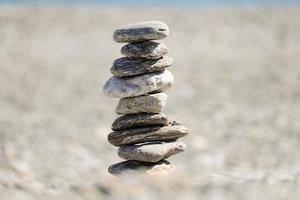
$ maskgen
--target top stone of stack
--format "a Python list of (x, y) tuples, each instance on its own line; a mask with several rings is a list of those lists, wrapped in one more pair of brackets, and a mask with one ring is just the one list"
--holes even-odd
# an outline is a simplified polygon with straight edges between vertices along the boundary
[(149, 21), (145, 22), (140, 22), (127, 25), (122, 28), (118, 29), (114, 32), (113, 38), (115, 42), (122, 43), (133, 43), (146, 41), (153, 40), (159, 40), (164, 38), (168, 36), (169, 34), (169, 30), (168, 26), (164, 23), (159, 21)]

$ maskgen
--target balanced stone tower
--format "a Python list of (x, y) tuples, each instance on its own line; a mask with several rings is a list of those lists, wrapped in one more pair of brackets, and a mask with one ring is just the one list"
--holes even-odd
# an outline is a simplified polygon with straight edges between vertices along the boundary
[(121, 48), (121, 53), (126, 56), (115, 60), (110, 70), (113, 75), (104, 85), (103, 90), (107, 96), (120, 99), (116, 109), (116, 113), (123, 116), (116, 119), (112, 125), (112, 132), (108, 136), (108, 141), (113, 145), (118, 147), (118, 155), (126, 161), (115, 164), (109, 167), (108, 171), (114, 175), (118, 175), (132, 171), (142, 171), (152, 174), (165, 174), (174, 170), (175, 166), (165, 159), (171, 156), (184, 151), (187, 146), (183, 143), (176, 140), (188, 134), (188, 130), (180, 122), (169, 120), (167, 116), (162, 113), (167, 101), (167, 94), (161, 93), (172, 87), (173, 83), (173, 76), (166, 68), (172, 65), (173, 59), (166, 55), (169, 50), (164, 44), (152, 41), (163, 39), (169, 35), (169, 28), (165, 23), (157, 21), (149, 21), (147, 22), (140, 22), (128, 25), (115, 31), (113, 37), (114, 41), (121, 43), (129, 43)]

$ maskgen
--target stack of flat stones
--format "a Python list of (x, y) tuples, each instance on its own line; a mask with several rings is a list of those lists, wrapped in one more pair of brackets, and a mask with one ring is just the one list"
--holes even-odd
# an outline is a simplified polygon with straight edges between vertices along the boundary
[(161, 93), (172, 87), (173, 83), (173, 75), (166, 68), (172, 65), (173, 59), (166, 55), (169, 51), (166, 45), (153, 41), (163, 39), (169, 35), (169, 28), (165, 23), (157, 21), (149, 21), (131, 24), (116, 30), (113, 37), (115, 42), (122, 43), (129, 43), (121, 48), (121, 53), (125, 56), (115, 60), (110, 70), (113, 76), (104, 84), (103, 91), (107, 96), (120, 99), (116, 109), (117, 114), (122, 115), (115, 120), (112, 125), (112, 132), (108, 136), (108, 141), (113, 145), (118, 147), (118, 155), (126, 161), (115, 164), (109, 167), (108, 171), (114, 175), (119, 175), (127, 172), (142, 171), (152, 174), (168, 173), (174, 170), (175, 166), (170, 162), (165, 159), (171, 156), (184, 151), (186, 148), (186, 144), (176, 140), (188, 134), (187, 128), (182, 126), (180, 122), (169, 120), (167, 116), (162, 113), (167, 101), (167, 94)]

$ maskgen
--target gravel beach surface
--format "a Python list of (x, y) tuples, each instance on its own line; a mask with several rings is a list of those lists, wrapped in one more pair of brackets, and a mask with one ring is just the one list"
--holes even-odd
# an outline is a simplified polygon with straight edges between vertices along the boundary
[[(1, 6), (0, 14), (0, 200), (60, 199), (212, 199), (270, 199), (300, 199), (300, 61), (300, 8), (267, 8), (185, 9), (159, 9), (68, 7), (25, 7)], [(107, 142), (107, 136), (110, 132), (118, 99), (106, 98), (101, 90), (107, 77), (111, 76), (109, 71), (115, 58), (121, 57), (120, 49), (122, 44), (113, 43), (112, 32), (121, 25), (144, 20), (160, 20), (166, 22), (170, 28), (170, 35), (164, 41), (175, 63), (169, 69), (176, 78), (173, 89), (166, 92), (169, 97), (164, 111), (172, 119), (180, 119), (189, 130), (189, 135), (181, 140), (189, 147), (182, 155), (169, 160), (177, 164), (175, 172), (165, 177), (144, 176), (115, 178), (107, 173), (107, 167), (122, 160), (115, 155), (116, 149)]]

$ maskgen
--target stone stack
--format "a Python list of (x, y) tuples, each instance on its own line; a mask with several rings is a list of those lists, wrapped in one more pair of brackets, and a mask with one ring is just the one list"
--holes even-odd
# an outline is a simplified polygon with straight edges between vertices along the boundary
[(104, 85), (103, 90), (108, 97), (121, 98), (116, 109), (116, 113), (123, 116), (116, 119), (112, 125), (112, 132), (108, 136), (108, 141), (113, 145), (120, 148), (118, 150), (118, 155), (127, 161), (124, 161), (110, 166), (108, 170), (111, 174), (118, 175), (125, 172), (142, 170), (148, 173), (167, 173), (174, 170), (174, 165), (165, 159), (171, 156), (184, 151), (187, 146), (183, 143), (176, 140), (188, 134), (188, 130), (178, 122), (169, 120), (162, 111), (166, 104), (167, 99), (167, 95), (162, 92), (172, 87), (173, 83), (173, 76), (166, 68), (172, 65), (173, 59), (166, 55), (169, 50), (164, 44), (152, 41), (163, 39), (169, 35), (169, 28), (165, 23), (157, 21), (150, 21), (131, 24), (115, 31), (113, 37), (116, 42), (121, 43), (129, 43), (121, 48), (121, 53), (125, 56), (114, 61), (113, 65), (110, 70), (113, 75)]

